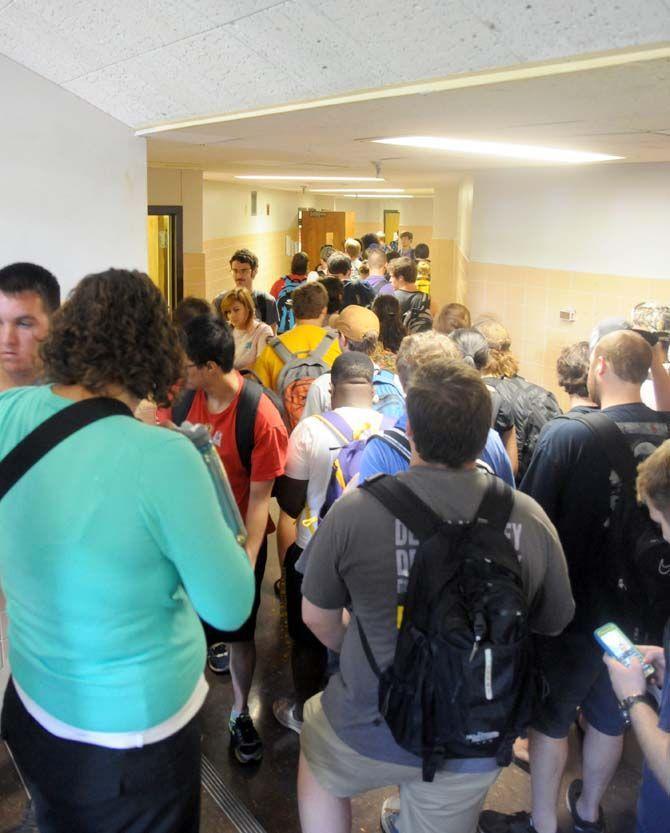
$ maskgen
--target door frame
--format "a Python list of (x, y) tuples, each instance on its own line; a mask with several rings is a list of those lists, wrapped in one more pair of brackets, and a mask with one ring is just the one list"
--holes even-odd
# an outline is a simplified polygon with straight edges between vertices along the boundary
[(173, 294), (173, 304), (174, 308), (184, 298), (184, 290), (183, 273), (184, 269), (183, 260), (183, 207), (179, 205), (147, 205), (147, 215), (169, 215), (174, 242), (173, 253), (172, 273), (174, 277)]

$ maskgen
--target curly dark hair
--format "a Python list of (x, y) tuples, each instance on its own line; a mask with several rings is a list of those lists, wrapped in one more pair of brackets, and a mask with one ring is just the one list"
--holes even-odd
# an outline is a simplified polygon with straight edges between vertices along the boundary
[(587, 399), (589, 395), (587, 387), (587, 382), (590, 363), (590, 357), (589, 342), (581, 341), (563, 348), (557, 360), (557, 368), (558, 384), (570, 395), (575, 395)]
[(373, 303), (372, 310), (380, 320), (380, 332), (379, 339), (386, 350), (397, 353), (401, 342), (407, 334), (406, 329), (402, 322), (399, 302), (394, 295), (386, 294), (378, 294)]
[(137, 271), (110, 269), (104, 272), (88, 275), (77, 285), (61, 308), (53, 316), (50, 334), (40, 347), (47, 378), (52, 382), (67, 385), (80, 385), (94, 393), (102, 393), (109, 385), (119, 385), (140, 399), (150, 397), (158, 406), (168, 406), (170, 390), (182, 375), (184, 354), (178, 334), (171, 322), (167, 306), (160, 292), (147, 275)]

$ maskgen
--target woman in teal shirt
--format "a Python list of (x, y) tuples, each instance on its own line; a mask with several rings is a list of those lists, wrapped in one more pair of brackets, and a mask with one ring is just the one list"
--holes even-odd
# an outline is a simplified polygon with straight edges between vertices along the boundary
[[(0, 576), (7, 601), (12, 677), (3, 704), (3, 733), (30, 788), (41, 833), (129, 831), (133, 833), (195, 833), (199, 827), (199, 731), (196, 717), (208, 691), (203, 674), (206, 646), (198, 615), (218, 629), (233, 630), (247, 619), (255, 590), (249, 561), (224, 522), (209, 475), (196, 449), (180, 434), (119, 415), (90, 424), (56, 446), (18, 481), (0, 502)], [(84, 278), (53, 319), (51, 333), (41, 348), (49, 386), (14, 389), (0, 395), (0, 459), (44, 420), (75, 402), (98, 396), (114, 397), (134, 411), (142, 397), (167, 404), (170, 389), (181, 372), (182, 352), (162, 297), (145, 274), (113, 270)]]

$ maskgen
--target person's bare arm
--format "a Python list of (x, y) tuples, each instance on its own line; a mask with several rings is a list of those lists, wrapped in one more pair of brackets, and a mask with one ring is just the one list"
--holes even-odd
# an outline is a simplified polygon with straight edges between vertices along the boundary
[(514, 425), (502, 434), (502, 440), (510, 460), (514, 476), (516, 477), (518, 470), (518, 449), (516, 437), (516, 433)]
[(661, 411), (670, 411), (670, 376), (663, 365), (666, 358), (666, 349), (660, 341), (652, 349), (652, 353), (651, 376), (654, 388), (656, 403), (656, 410)]
[(250, 482), (250, 496), (246, 515), (247, 541), (245, 547), (251, 563), (255, 567), (256, 560), (267, 529), (270, 502), (274, 480)]
[[(670, 734), (658, 727), (658, 716), (651, 706), (643, 702), (636, 702), (629, 711), (631, 722), (646, 761), (659, 783), (667, 793), (670, 793)], [(614, 691), (619, 701), (646, 692), (646, 682), (641, 665), (637, 659), (632, 660), (628, 668), (614, 658), (606, 654), (603, 659), (608, 668)], [(662, 648), (647, 648), (643, 651), (644, 661), (652, 664), (657, 671), (657, 681), (662, 681), (666, 669)]]
[(349, 619), (347, 613), (345, 625), (345, 612), (343, 608), (331, 610), (320, 608), (310, 602), (307, 598), (303, 597), (302, 604), (302, 614), (304, 623), (325, 646), (336, 652), (340, 652)]

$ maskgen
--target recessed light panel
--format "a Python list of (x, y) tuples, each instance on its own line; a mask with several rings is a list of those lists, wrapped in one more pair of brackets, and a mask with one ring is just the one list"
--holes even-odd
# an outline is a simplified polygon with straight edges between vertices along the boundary
[(255, 174), (253, 175), (243, 175), (235, 176), (234, 179), (243, 180), (290, 181), (307, 182), (315, 181), (324, 182), (384, 182), (384, 178), (372, 177), (341, 176), (301, 175), (267, 175)]
[(623, 157), (596, 153), (530, 145), (494, 142), (444, 137), (418, 136), (371, 140), (376, 143), (429, 150), (439, 150), (449, 152), (541, 162), (565, 164), (582, 164), (622, 159)]

